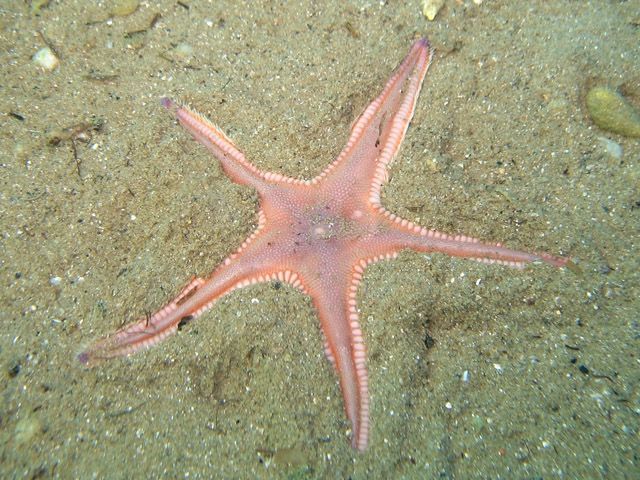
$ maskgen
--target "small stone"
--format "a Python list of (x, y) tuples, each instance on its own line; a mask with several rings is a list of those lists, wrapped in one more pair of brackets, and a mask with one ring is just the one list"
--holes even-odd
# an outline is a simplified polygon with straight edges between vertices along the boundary
[(436, 16), (444, 4), (444, 0), (423, 0), (422, 6), (422, 10), (423, 14), (429, 21), (433, 21)]
[(16, 425), (14, 432), (14, 439), (16, 444), (20, 446), (21, 445), (30, 444), (35, 436), (42, 431), (42, 426), (38, 418), (34, 416), (28, 416), (28, 417), (20, 419)]
[(177, 45), (174, 50), (175, 55), (179, 60), (186, 61), (190, 60), (194, 54), (194, 49), (190, 44), (182, 42)]
[(47, 71), (52, 71), (56, 69), (59, 64), (59, 59), (49, 47), (44, 47), (37, 52), (32, 58), (35, 64), (41, 67)]
[(600, 128), (607, 131), (629, 137), (640, 137), (640, 116), (624, 97), (614, 90), (606, 87), (594, 87), (587, 94), (586, 99), (586, 107), (593, 122)]
[(473, 415), (472, 418), (473, 418), (472, 423), (475, 429), (479, 430), (480, 429), (484, 426), (485, 423), (482, 417), (475, 415)]
[(290, 448), (281, 448), (276, 450), (273, 456), (273, 462), (282, 467), (299, 468), (307, 465), (308, 461), (304, 449), (299, 446), (295, 446)]
[(38, 15), (42, 9), (47, 7), (50, 1), (51, 0), (32, 0), (31, 5), (31, 13), (35, 15)]
[(623, 153), (622, 146), (616, 142), (608, 138), (604, 137), (597, 137), (603, 147), (606, 153), (611, 157), (617, 160), (621, 160)]
[(15, 363), (8, 371), (8, 374), (10, 378), (14, 378), (19, 374), (21, 369), (21, 365), (19, 363)]
[(110, 12), (112, 16), (121, 16), (119, 17), (127, 16), (133, 13), (138, 9), (139, 5), (139, 0), (114, 0)]

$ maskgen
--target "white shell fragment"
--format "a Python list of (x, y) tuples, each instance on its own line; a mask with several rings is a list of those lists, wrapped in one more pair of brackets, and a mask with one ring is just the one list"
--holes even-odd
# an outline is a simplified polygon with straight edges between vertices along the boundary
[(32, 59), (35, 64), (41, 67), (45, 70), (49, 71), (53, 71), (59, 64), (59, 59), (49, 47), (44, 47), (34, 54)]

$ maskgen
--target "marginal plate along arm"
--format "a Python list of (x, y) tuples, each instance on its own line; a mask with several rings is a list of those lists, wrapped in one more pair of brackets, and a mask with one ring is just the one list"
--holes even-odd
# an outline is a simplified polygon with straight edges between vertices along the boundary
[(394, 215), (385, 210), (385, 214), (391, 227), (387, 232), (379, 235), (368, 247), (375, 250), (377, 243), (388, 245), (397, 244), (397, 251), (407, 248), (426, 253), (435, 252), (446, 254), (450, 256), (469, 259), (484, 263), (504, 265), (517, 268), (523, 268), (526, 264), (539, 262), (549, 264), (556, 267), (566, 267), (570, 262), (569, 258), (555, 256), (545, 253), (534, 253), (508, 248), (499, 243), (484, 242), (476, 238), (461, 234), (451, 235), (434, 230), (430, 230)]
[(352, 425), (352, 446), (360, 451), (367, 449), (369, 433), (369, 408), (368, 375), (366, 364), (366, 350), (360, 325), (356, 299), (357, 288), (362, 278), (364, 267), (357, 264), (345, 278), (349, 278), (349, 283), (336, 282), (324, 283), (321, 289), (311, 286), (306, 288), (318, 313), (325, 342), (325, 353), (338, 375), (346, 414)]
[(168, 98), (163, 98), (160, 103), (174, 115), (182, 126), (200, 143), (210, 150), (218, 160), (227, 176), (236, 183), (253, 186), (261, 194), (267, 185), (265, 181), (296, 184), (305, 183), (299, 180), (276, 173), (261, 170), (247, 160), (243, 152), (239, 150), (230, 138), (218, 126), (196, 111), (179, 104)]
[(379, 96), (372, 101), (353, 125), (347, 143), (336, 160), (331, 164), (317, 177), (312, 180), (314, 184), (324, 177), (341, 179), (350, 177), (357, 178), (365, 178), (370, 180), (361, 184), (367, 189), (359, 194), (368, 196), (370, 189), (379, 191), (380, 185), (386, 181), (386, 169), (396, 156), (411, 120), (424, 77), (430, 64), (433, 53), (427, 40), (423, 38), (415, 42), (407, 55), (388, 81)]

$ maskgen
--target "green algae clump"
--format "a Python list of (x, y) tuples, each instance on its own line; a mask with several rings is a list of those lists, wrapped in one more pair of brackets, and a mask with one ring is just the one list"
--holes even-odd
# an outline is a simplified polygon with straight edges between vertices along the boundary
[(634, 109), (625, 99), (624, 97), (614, 90), (606, 87), (594, 87), (586, 94), (586, 106), (592, 121), (601, 129), (628, 137), (640, 137), (640, 116)]

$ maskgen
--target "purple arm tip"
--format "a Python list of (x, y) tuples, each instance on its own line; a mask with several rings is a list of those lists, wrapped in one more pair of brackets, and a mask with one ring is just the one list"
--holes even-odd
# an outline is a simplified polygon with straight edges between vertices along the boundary
[(89, 356), (88, 356), (87, 352), (81, 352), (77, 357), (78, 361), (84, 365), (87, 365), (89, 360)]
[(169, 109), (173, 106), (173, 101), (167, 97), (163, 97), (160, 101), (161, 105), (166, 108)]
[(429, 41), (426, 37), (422, 37), (415, 42), (415, 43), (421, 45), (422, 47), (431, 48), (431, 45)]

